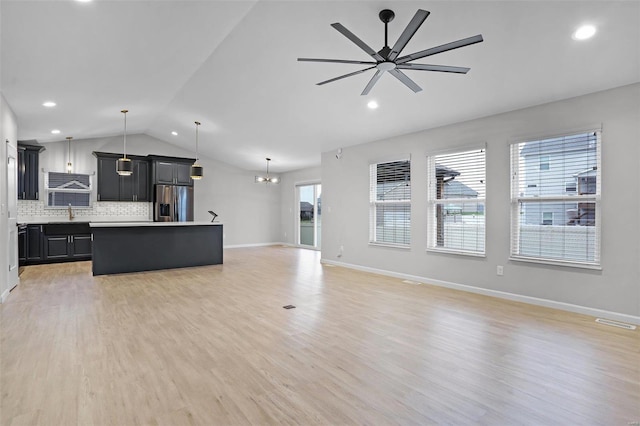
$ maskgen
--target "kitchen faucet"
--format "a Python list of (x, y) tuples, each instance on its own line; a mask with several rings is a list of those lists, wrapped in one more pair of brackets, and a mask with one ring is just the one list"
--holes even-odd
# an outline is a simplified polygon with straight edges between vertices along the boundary
[(75, 215), (74, 217), (72, 210), (71, 205), (70, 203), (68, 206), (69, 219), (70, 221), (74, 219)]

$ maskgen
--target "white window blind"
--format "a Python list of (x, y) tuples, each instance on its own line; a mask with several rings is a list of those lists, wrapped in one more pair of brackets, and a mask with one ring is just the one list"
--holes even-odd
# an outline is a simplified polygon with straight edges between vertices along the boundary
[(485, 219), (486, 175), (485, 159), (486, 153), (484, 148), (478, 148), (439, 155), (435, 155), (427, 157), (428, 171), (428, 248), (432, 250), (481, 255), (485, 254)]
[(52, 172), (44, 172), (45, 182), (44, 186), (47, 197), (47, 207), (91, 207), (92, 180), (92, 176), (87, 174)]
[(388, 245), (405, 246), (410, 246), (411, 187), (410, 170), (410, 160), (396, 161), (370, 164), (370, 242)]
[[(517, 143), (511, 146), (512, 181), (511, 186), (511, 256), (516, 259), (547, 261), (559, 263), (600, 266), (600, 199), (601, 193), (600, 130), (561, 137)], [(540, 167), (541, 162), (549, 166)]]

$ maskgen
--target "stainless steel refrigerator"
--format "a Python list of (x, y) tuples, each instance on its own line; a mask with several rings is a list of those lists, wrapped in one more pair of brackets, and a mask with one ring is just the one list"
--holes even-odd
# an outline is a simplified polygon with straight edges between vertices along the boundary
[(194, 213), (194, 198), (193, 187), (186, 186), (166, 185), (155, 185), (154, 208), (154, 221), (159, 222), (178, 222), (193, 221)]

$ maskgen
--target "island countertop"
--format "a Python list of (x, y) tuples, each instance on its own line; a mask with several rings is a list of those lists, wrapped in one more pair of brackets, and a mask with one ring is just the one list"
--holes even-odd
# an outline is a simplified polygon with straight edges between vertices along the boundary
[(149, 227), (194, 226), (209, 226), (222, 225), (222, 222), (193, 221), (189, 222), (89, 222), (90, 227), (94, 228), (113, 227)]

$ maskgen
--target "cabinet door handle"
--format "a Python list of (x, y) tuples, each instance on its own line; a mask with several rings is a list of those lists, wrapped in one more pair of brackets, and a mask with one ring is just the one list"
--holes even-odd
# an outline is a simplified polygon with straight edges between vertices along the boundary
[(40, 194), (37, 192), (35, 194), (35, 198), (37, 199), (40, 197), (38, 195)]
[(98, 193), (97, 197), (97, 201), (100, 201), (100, 194)]

